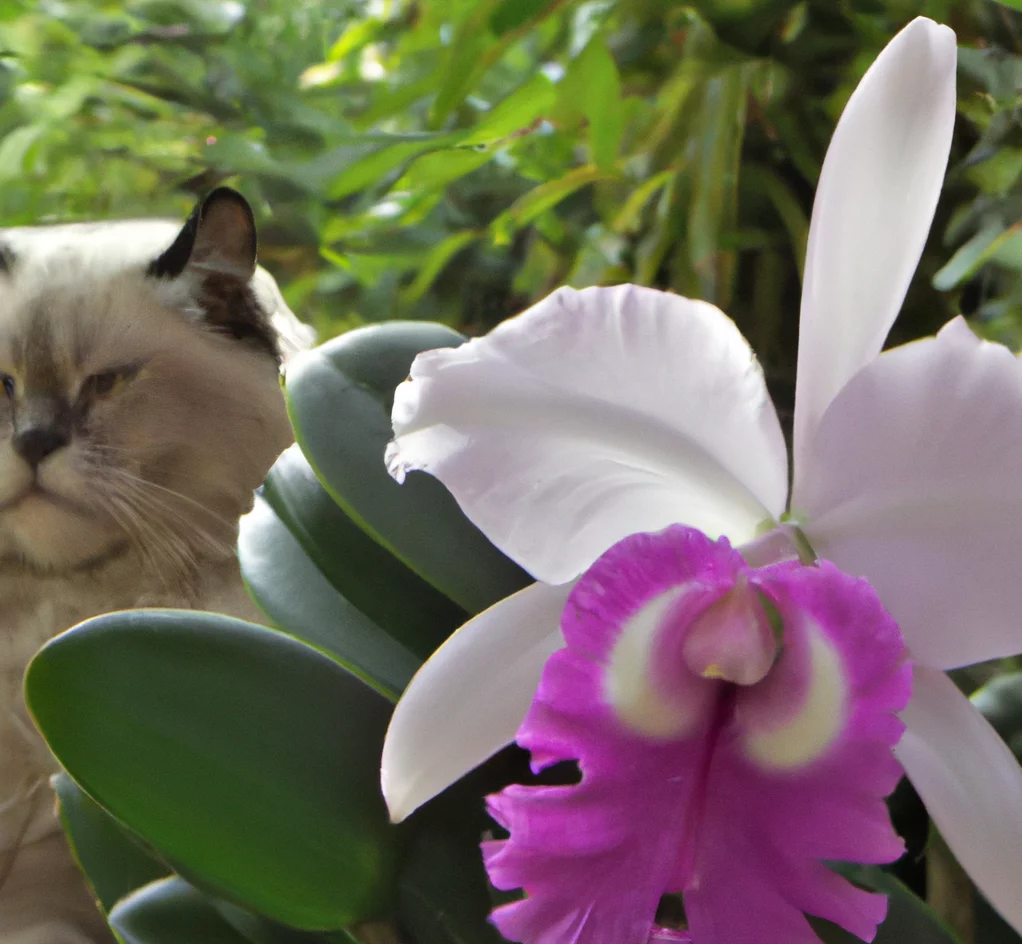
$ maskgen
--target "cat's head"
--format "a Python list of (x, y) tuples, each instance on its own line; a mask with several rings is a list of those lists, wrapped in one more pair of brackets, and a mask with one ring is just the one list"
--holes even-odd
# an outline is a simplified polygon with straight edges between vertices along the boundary
[(0, 560), (19, 560), (37, 569), (61, 572), (87, 566), (128, 546), (163, 575), (174, 576), (212, 554), (229, 553), (238, 516), (250, 506), (252, 492), (292, 436), (278, 382), (283, 326), (294, 322), (269, 276), (255, 265), (256, 238), (251, 211), (241, 195), (221, 187), (198, 206), (183, 228), (165, 221), (133, 221), (0, 230)]

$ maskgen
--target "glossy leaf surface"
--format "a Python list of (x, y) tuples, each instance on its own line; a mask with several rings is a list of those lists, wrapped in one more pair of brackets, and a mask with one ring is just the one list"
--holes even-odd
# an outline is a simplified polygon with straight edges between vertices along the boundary
[(411, 474), (402, 486), (390, 477), (384, 465), (384, 451), (391, 437), (390, 412), (394, 388), (406, 377), (415, 354), (431, 348), (457, 346), (464, 338), (441, 325), (395, 322), (355, 330), (293, 360), (286, 371), (286, 390), (291, 416), (302, 451), (331, 495), (370, 535), (421, 576), (469, 612), (476, 613), (530, 582), (527, 574), (497, 551), (461, 512), (453, 498), (439, 482), (426, 474)]
[(396, 850), (396, 832), (389, 824), (378, 786), (378, 760), (390, 708), (386, 699), (332, 659), (285, 634), (213, 614), (154, 610), (120, 612), (90, 620), (48, 643), (29, 665), (25, 693), (34, 719), (60, 761), (88, 793), (194, 882), (276, 920), (304, 929), (331, 929), (372, 915), (388, 892)]

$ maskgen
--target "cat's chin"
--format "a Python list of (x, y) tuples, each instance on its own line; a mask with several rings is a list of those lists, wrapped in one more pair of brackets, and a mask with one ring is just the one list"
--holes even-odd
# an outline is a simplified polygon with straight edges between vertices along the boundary
[(124, 546), (124, 534), (112, 523), (106, 523), (57, 495), (34, 491), (0, 511), (0, 556), (17, 561), (41, 571), (60, 573), (87, 567), (108, 557)]

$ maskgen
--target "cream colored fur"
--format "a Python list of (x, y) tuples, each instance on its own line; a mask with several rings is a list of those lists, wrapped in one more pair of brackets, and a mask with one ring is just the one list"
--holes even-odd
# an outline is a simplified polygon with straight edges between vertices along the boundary
[[(161, 221), (79, 225), (0, 231), (0, 242), (14, 250), (10, 274), (0, 274), (0, 369), (28, 387), (44, 373), (70, 401), (89, 375), (128, 365), (139, 365), (137, 376), (91, 408), (87, 427), (39, 465), (38, 482), (43, 491), (29, 492), (33, 472), (11, 447), (11, 405), (0, 391), (0, 944), (82, 944), (110, 939), (58, 830), (48, 778), (57, 767), (27, 718), (20, 682), (31, 655), (49, 638), (88, 617), (118, 609), (152, 605), (212, 609), (251, 619), (259, 618), (242, 587), (234, 552), (237, 518), (250, 507), (253, 491), (291, 435), (279, 388), (277, 363), (255, 346), (206, 330), (196, 295), (197, 274), (188, 270), (176, 280), (146, 277), (145, 266), (173, 241), (180, 225)], [(279, 334), (285, 354), (308, 343), (308, 335), (287, 308), (269, 275), (258, 269), (252, 285)], [(33, 359), (48, 360), (43, 372)]]

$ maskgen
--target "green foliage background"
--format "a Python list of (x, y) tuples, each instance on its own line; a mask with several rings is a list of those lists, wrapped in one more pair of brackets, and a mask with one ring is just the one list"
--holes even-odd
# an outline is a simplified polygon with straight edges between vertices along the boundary
[(894, 340), (930, 332), (961, 308), (986, 332), (1017, 347), (1022, 323), (1022, 236), (1018, 232), (1022, 143), (1016, 119), (1022, 47), (1022, 15), (987, 0), (704, 0), (690, 4), (661, 0), (149, 0), (128, 2), (0, 2), (0, 223), (185, 213), (196, 196), (224, 179), (239, 186), (255, 205), (262, 224), (262, 261), (278, 276), (293, 307), (328, 336), (354, 325), (396, 317), (443, 321), (470, 333), (482, 330), (565, 282), (577, 286), (630, 280), (712, 300), (733, 315), (756, 348), (782, 404), (791, 399), (800, 273), (813, 189), (836, 116), (864, 69), (898, 28), (919, 13), (953, 25), (960, 37), (960, 115), (950, 175), (931, 241)]

